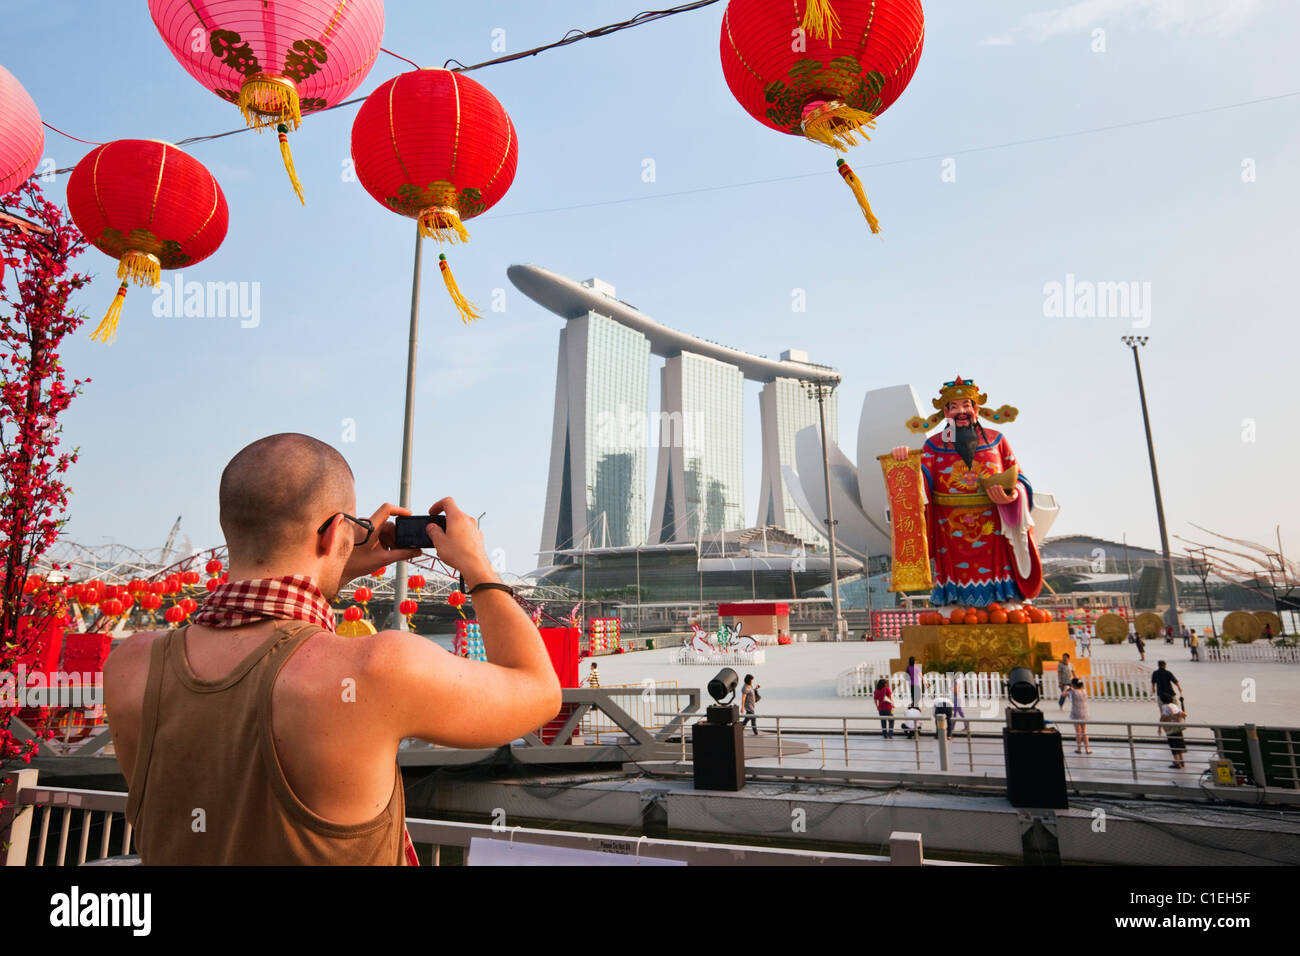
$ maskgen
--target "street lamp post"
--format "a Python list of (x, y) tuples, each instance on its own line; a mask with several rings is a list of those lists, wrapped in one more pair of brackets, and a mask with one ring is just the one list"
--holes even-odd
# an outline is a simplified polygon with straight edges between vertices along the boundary
[(803, 380), (803, 385), (813, 392), (818, 404), (823, 460), (824, 479), (827, 507), (827, 520), (830, 558), (831, 588), (833, 608), (835, 641), (843, 640), (844, 628), (838, 584), (838, 571), (833, 510), (829, 472), (829, 454), (825, 412), (825, 397), (834, 390), (834, 383), (824, 379), (819, 379), (814, 381)]
[(1148, 340), (1148, 336), (1123, 336), (1122, 341), (1132, 352), (1134, 359), (1148, 450), (1161, 543), (1165, 561), (1165, 577), (1170, 600), (1170, 613), (1175, 636), (1181, 634), (1181, 618), (1179, 613), (1177, 588), (1173, 568), (1173, 558), (1169, 547), (1167, 531), (1150, 424), (1138, 351), (1139, 347), (1144, 346)]
[[(418, 348), (418, 322), (421, 285), (422, 237), (417, 224), (414, 256), (410, 316), (402, 457), (399, 493), (399, 505), (405, 509), (410, 509), (413, 454), (413, 420), (415, 400), (416, 363)], [(398, 613), (401, 604), (407, 597), (407, 565), (405, 561), (398, 561), (395, 571), (395, 588), (393, 610), (391, 621), (393, 629), (407, 630), (406, 619)]]
[(1188, 549), (1190, 554), (1199, 554), (1200, 561), (1195, 565), (1198, 575), (1202, 579), (1203, 592), (1206, 602), (1211, 624), (1212, 636), (1217, 638), (1217, 632), (1213, 615), (1213, 610), (1208, 589), (1208, 577), (1210, 573), (1210, 567), (1206, 547), (1197, 549)]

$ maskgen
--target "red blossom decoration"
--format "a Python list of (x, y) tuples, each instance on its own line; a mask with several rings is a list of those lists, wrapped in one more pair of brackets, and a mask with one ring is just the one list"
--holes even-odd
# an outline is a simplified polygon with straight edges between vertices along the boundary
[[(0, 197), (0, 392), (0, 564), (0, 671), (13, 671), (44, 623), (63, 614), (62, 587), (27, 587), (30, 569), (55, 541), (66, 519), (69, 489), (61, 477), (77, 458), (76, 450), (61, 450), (58, 418), (89, 379), (67, 382), (59, 351), (62, 340), (81, 326), (85, 317), (69, 308), (70, 295), (88, 284), (90, 276), (72, 271), (70, 262), (87, 248), (85, 240), (63, 211), (46, 199), (35, 179)], [(29, 762), (38, 745), (36, 740), (19, 741), (9, 728), (16, 709), (0, 707), (0, 768)], [(32, 627), (19, 628), (19, 618), (31, 618)]]

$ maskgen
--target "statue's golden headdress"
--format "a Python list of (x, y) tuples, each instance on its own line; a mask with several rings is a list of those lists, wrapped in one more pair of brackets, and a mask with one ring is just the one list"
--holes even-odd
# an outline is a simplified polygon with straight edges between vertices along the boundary
[(977, 407), (979, 417), (999, 424), (1014, 421), (1018, 414), (1018, 409), (1004, 404), (995, 411), (986, 410), (987, 395), (980, 392), (979, 387), (972, 381), (964, 380), (959, 376), (953, 381), (944, 383), (938, 398), (932, 399), (932, 405), (938, 410), (927, 418), (916, 415), (905, 424), (910, 431), (917, 433), (925, 433), (944, 419), (947, 406), (953, 401), (968, 399)]

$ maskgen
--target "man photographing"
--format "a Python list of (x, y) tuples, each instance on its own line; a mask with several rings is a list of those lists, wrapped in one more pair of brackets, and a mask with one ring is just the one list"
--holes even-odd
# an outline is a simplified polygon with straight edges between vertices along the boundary
[(352, 471), (337, 450), (305, 435), (279, 434), (254, 442), (234, 456), (220, 478), (220, 520), (229, 551), (230, 581), (213, 592), (191, 624), (169, 632), (137, 632), (113, 651), (105, 667), (104, 692), (117, 759), (129, 786), (127, 815), (145, 865), (300, 864), (397, 865), (407, 861), (404, 792), (396, 758), (400, 740), (409, 737), (461, 748), (499, 747), (544, 724), (560, 710), (561, 690), (538, 630), (494, 573), (475, 522), (446, 497), (429, 510), (446, 516), (446, 530), (428, 524), (429, 541), (441, 560), (460, 572), (474, 601), (488, 662), (465, 660), (412, 633), (386, 630), (362, 639), (338, 637), (330, 604), (347, 583), (395, 561), (414, 558), (420, 551), (393, 549), (393, 517), (410, 511), (388, 504), (359, 519)]

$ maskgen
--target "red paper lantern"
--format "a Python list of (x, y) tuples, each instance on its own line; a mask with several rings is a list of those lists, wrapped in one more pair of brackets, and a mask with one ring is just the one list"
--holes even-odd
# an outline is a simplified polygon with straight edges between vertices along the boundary
[(408, 618), (413, 615), (418, 611), (418, 604), (414, 600), (406, 599), (399, 603), (399, 610), (400, 614)]
[(211, 575), (219, 575), (223, 568), (223, 563), (219, 560), (214, 558), (208, 561), (205, 566), (206, 572)]
[(95, 148), (76, 165), (67, 185), (67, 203), (72, 219), (88, 240), (103, 252), (119, 260), (117, 275), (123, 280), (105, 318), (90, 336), (106, 343), (113, 339), (129, 279), (139, 285), (159, 285), (161, 270), (197, 264), (217, 250), (227, 233), (228, 211), (225, 197), (215, 179), (203, 165), (176, 147), (155, 141), (117, 140)]
[[(379, 86), (362, 105), (352, 126), (351, 151), (358, 180), (377, 201), (393, 212), (418, 220), (420, 234), (441, 241), (469, 240), (463, 222), (486, 211), (504, 196), (514, 179), (518, 150), (516, 130), (501, 104), (484, 86), (467, 77), (442, 68), (405, 72)], [(450, 294), (465, 323), (480, 316), (458, 289), (444, 255), (440, 257), (440, 269)]]
[(0, 65), (0, 196), (7, 194), (25, 182), (39, 164), (44, 145), (43, 126), (35, 104), (25, 89), (12, 74)]
[(349, 607), (344, 611), (343, 616), (346, 621), (356, 621), (361, 619), (363, 615), (363, 610), (359, 607), (354, 605)]
[[(806, 138), (841, 151), (852, 145), (899, 96), (914, 74), (924, 41), (924, 18), (920, 0), (730, 0), (722, 21), (720, 43), (723, 72), (731, 92), (752, 117), (772, 129)], [(874, 234), (880, 230), (858, 178), (842, 159), (837, 169), (852, 189)]]
[(166, 593), (166, 583), (163, 581), (154, 581), (149, 583), (148, 588), (151, 594), (160, 595)]
[(276, 126), (285, 166), (300, 201), (306, 202), (288, 150), (287, 133), (299, 127), (302, 115), (334, 106), (351, 94), (367, 76), (380, 50), (384, 27), (383, 0), (226, 0), (198, 3), (187, 0), (149, 0), (150, 13), (167, 47), (191, 76), (222, 98), (239, 106), (247, 125), (259, 129)]
[(385, 566), (377, 569), (372, 573), (371, 577), (382, 577), (387, 570)]
[(449, 593), (447, 599), (447, 603), (454, 608), (458, 609), (466, 603), (467, 599), (467, 595), (459, 590), (456, 590)]
[(205, 587), (210, 593), (215, 591), (221, 584), (220, 580), (216, 577), (208, 579), (205, 583)]
[(182, 582), (186, 585), (194, 585), (198, 583), (200, 579), (200, 574), (196, 571), (190, 570), (182, 573)]
[(363, 586), (355, 589), (353, 597), (358, 602), (364, 605), (368, 603), (373, 596), (373, 591), (368, 587)]
[(194, 599), (186, 597), (179, 601), (178, 604), (186, 614), (187, 616), (193, 613), (198, 607), (197, 603)]
[(173, 624), (178, 623), (186, 617), (185, 613), (180, 607), (173, 605), (167, 609), (164, 616), (166, 621)]
[(100, 609), (104, 614), (110, 617), (114, 617), (123, 613), (124, 608), (122, 602), (114, 597), (101, 602)]
[(426, 584), (426, 578), (422, 575), (416, 574), (410, 576), (408, 579), (408, 583), (411, 588), (418, 591), (422, 589)]

